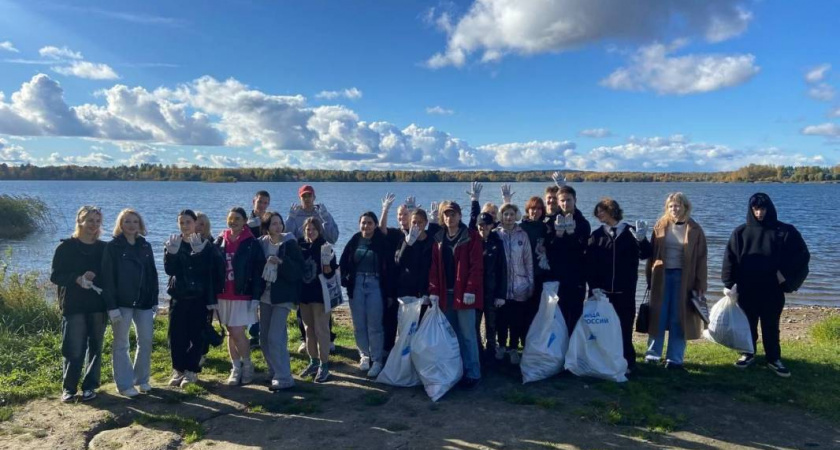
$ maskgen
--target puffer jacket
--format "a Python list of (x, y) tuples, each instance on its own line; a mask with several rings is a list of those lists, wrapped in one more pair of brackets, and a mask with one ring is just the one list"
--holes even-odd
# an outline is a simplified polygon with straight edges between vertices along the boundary
[(506, 300), (525, 301), (532, 295), (534, 287), (534, 265), (529, 236), (520, 226), (516, 225), (510, 232), (502, 227), (495, 229), (502, 241), (507, 265), (507, 291)]
[(216, 251), (212, 242), (207, 242), (203, 250), (199, 253), (193, 253), (192, 248), (186, 241), (182, 241), (177, 253), (173, 254), (164, 249), (164, 269), (166, 274), (170, 276), (167, 292), (173, 299), (196, 301), (200, 301), (207, 305), (216, 304), (216, 275), (213, 271), (218, 267)]
[(140, 309), (150, 309), (158, 304), (159, 285), (152, 247), (142, 236), (137, 236), (134, 245), (129, 244), (124, 235), (121, 234), (106, 244), (103, 256), (101, 275), (101, 286), (107, 310), (113, 310), (120, 307)]

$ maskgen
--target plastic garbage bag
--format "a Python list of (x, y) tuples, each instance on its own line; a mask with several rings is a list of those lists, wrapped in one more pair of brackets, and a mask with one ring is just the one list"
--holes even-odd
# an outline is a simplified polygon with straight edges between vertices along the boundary
[(620, 324), (617, 314), (606, 295), (599, 289), (595, 289), (592, 296), (584, 302), (583, 314), (579, 320), (570, 339), (569, 347), (566, 357), (565, 368), (579, 376), (590, 376), (618, 382), (623, 382), (627, 381), (626, 375), (627, 363), (623, 356), (623, 343)]
[(397, 339), (393, 348), (382, 371), (376, 379), (377, 382), (395, 386), (406, 387), (416, 386), (421, 384), (419, 376), (411, 360), (411, 342), (418, 329), (422, 304), (422, 299), (415, 297), (400, 297), (399, 302)]
[(463, 366), (456, 334), (437, 303), (433, 301), (422, 320), (417, 331), (412, 340), (410, 353), (412, 362), (423, 384), (427, 394), (433, 401), (437, 401), (460, 380), (463, 374)]
[(727, 347), (741, 352), (755, 354), (749, 322), (746, 315), (737, 303), (737, 284), (731, 290), (724, 288), (724, 297), (715, 304), (710, 311), (708, 328), (703, 333), (704, 338)]
[(523, 384), (545, 379), (557, 374), (563, 369), (569, 342), (568, 331), (561, 311), (558, 305), (559, 299), (558, 294), (559, 282), (544, 282), (538, 311), (532, 322), (528, 331), (520, 365), (523, 380)]

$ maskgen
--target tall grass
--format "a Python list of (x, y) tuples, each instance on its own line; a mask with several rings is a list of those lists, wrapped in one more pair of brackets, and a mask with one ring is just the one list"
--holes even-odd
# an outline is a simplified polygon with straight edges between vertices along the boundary
[(39, 198), (24, 195), (18, 196), (4, 194), (0, 196), (0, 239), (15, 239), (24, 237), (39, 229), (52, 225), (50, 217), (48, 205)]

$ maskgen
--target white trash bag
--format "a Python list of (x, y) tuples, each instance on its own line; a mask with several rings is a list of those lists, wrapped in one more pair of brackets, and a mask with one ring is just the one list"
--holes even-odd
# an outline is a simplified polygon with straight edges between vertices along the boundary
[(539, 309), (529, 328), (520, 364), (523, 380), (523, 384), (548, 378), (561, 372), (563, 368), (566, 354), (569, 344), (568, 330), (561, 311), (558, 305), (559, 301), (558, 292), (559, 282), (544, 282)]
[(412, 340), (410, 353), (412, 362), (423, 384), (427, 394), (433, 402), (439, 399), (460, 380), (463, 374), (463, 366), (456, 334), (437, 303), (433, 301), (431, 305), (426, 312)]
[(738, 296), (736, 284), (730, 289), (724, 288), (724, 297), (713, 305), (710, 313), (708, 328), (703, 333), (704, 338), (727, 347), (741, 352), (753, 354), (755, 353), (749, 322), (746, 315), (737, 303)]
[(601, 289), (594, 289), (592, 297), (584, 302), (583, 312), (570, 339), (569, 347), (566, 357), (565, 368), (578, 376), (589, 376), (619, 382), (628, 381), (625, 375), (627, 368), (627, 363), (623, 356), (623, 343), (620, 324), (618, 316), (606, 295)]
[(418, 329), (422, 304), (422, 299), (415, 297), (402, 297), (398, 299), (399, 303), (397, 338), (393, 348), (382, 371), (376, 379), (377, 382), (395, 386), (406, 387), (416, 386), (421, 384), (419, 376), (411, 361), (411, 342)]

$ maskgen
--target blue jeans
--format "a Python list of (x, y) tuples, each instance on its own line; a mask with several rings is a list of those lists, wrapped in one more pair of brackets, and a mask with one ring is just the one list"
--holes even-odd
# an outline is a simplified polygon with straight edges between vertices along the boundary
[[(121, 319), (117, 324), (111, 325), (114, 336), (112, 346), (113, 368), (114, 380), (120, 392), (128, 390), (134, 386), (149, 383), (153, 335), (154, 317), (154, 309), (139, 309), (120, 307)], [(129, 335), (132, 322), (134, 323), (137, 340), (134, 363), (131, 362), (130, 351)]]
[(650, 336), (648, 340), (648, 348), (646, 355), (661, 357), (665, 338), (665, 330), (669, 331), (668, 345), (666, 357), (666, 361), (676, 364), (683, 364), (686, 343), (680, 317), (680, 297), (682, 269), (665, 269), (665, 289), (659, 318), (658, 333), (654, 336)]
[(479, 356), (478, 343), (476, 329), (476, 313), (475, 309), (471, 309), (457, 310), (453, 309), (454, 297), (454, 292), (448, 290), (446, 301), (447, 308), (444, 313), (450, 324), (456, 332), (466, 377), (473, 379), (481, 379)]
[(102, 350), (106, 325), (106, 316), (104, 312), (96, 313), (83, 313), (62, 317), (63, 390), (75, 394), (77, 389), (80, 378), (83, 372), (82, 390), (93, 390), (99, 387), (100, 383)]
[(370, 358), (375, 362), (384, 362), (384, 333), (383, 322), (384, 306), (378, 276), (373, 274), (358, 273), (355, 278), (355, 285), (350, 303), (351, 315), (354, 327), (354, 333), (357, 346), (361, 356)]
[(288, 346), (287, 318), (291, 311), (288, 304), (271, 304), (260, 302), (260, 346), (269, 369), (269, 375), (271, 379), (283, 382), (293, 381), (290, 364), (290, 358)]

